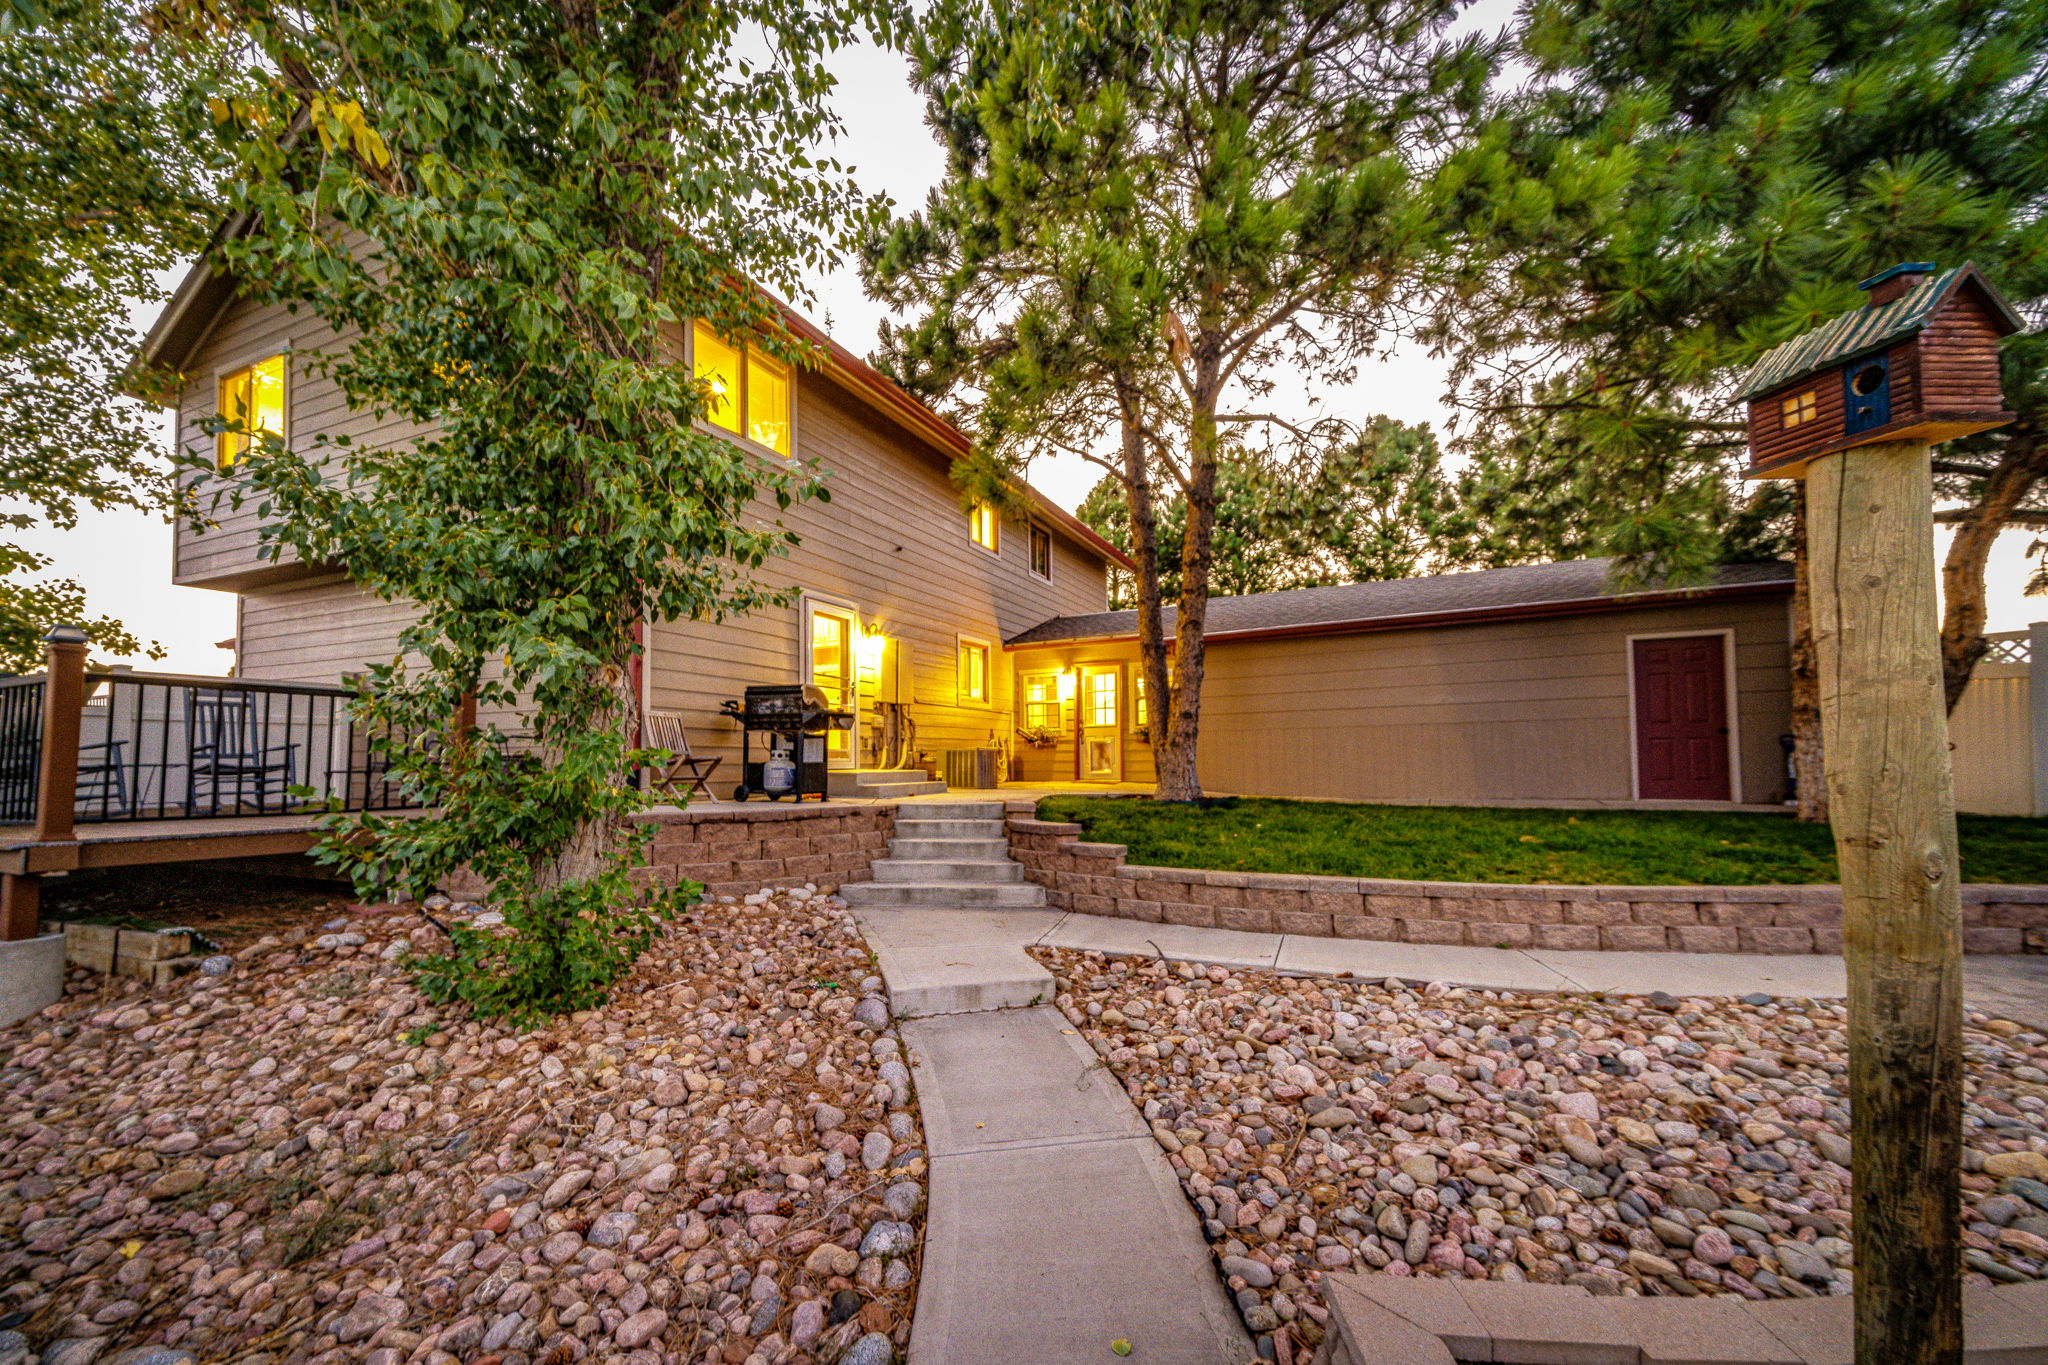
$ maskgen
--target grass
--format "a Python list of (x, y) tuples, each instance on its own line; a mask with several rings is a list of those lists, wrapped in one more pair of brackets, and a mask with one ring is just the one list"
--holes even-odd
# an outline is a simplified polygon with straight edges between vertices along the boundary
[[(1751, 885), (1832, 882), (1838, 878), (1830, 830), (1773, 814), (1393, 806), (1236, 797), (1198, 806), (1158, 803), (1143, 797), (1057, 796), (1040, 802), (1040, 818), (1080, 823), (1093, 841), (1126, 844), (1131, 864), (1223, 870), (1397, 879), (1593, 885)], [(1964, 881), (2048, 883), (2048, 819), (1964, 816), (1959, 819)]]

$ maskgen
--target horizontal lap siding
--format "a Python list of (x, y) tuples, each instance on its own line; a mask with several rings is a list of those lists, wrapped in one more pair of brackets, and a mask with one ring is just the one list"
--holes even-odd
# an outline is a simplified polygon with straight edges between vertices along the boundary
[(1775, 800), (1781, 784), (1782, 760), (1776, 740), (1789, 718), (1786, 603), (1777, 599), (1546, 620), (1281, 641), (1212, 643), (1208, 655), (1200, 752), (1204, 787), (1220, 792), (1373, 800), (1627, 800), (1630, 796), (1629, 635), (1734, 628), (1743, 800)]
[[(799, 534), (799, 545), (757, 573), (760, 582), (856, 609), (864, 629), (881, 632), (910, 655), (904, 673), (920, 752), (1014, 743), (1014, 693), (1000, 642), (1053, 616), (1101, 611), (1105, 597), (1102, 563), (1055, 533), (1051, 584), (1029, 574), (1026, 528), (1004, 522), (995, 556), (974, 545), (944, 455), (926, 450), (818, 374), (798, 375), (797, 454), (829, 468), (830, 503), (808, 501), (780, 514), (780, 523)], [(650, 644), (649, 689), (653, 706), (682, 712), (696, 748), (737, 761), (741, 734), (717, 707), (752, 684), (796, 681), (804, 663), (800, 605), (792, 604), (720, 623), (680, 622), (656, 627)], [(957, 640), (964, 633), (992, 645), (990, 706), (961, 705), (957, 698)], [(764, 525), (774, 513), (756, 504)]]

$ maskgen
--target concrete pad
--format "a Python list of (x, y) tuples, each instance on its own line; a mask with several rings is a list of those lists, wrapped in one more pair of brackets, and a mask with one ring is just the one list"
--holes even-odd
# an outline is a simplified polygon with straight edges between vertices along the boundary
[(1282, 935), (1154, 923), (1075, 913), (1036, 941), (1043, 946), (1102, 951), (1107, 953), (1146, 956), (1164, 955), (1167, 959), (1271, 970), (1282, 946)]
[(2041, 1299), (2009, 1295), (1996, 1288), (1965, 1286), (1963, 1292), (1965, 1365), (2041, 1365), (2048, 1360), (2048, 1316), (2039, 1311)]
[(1049, 1001), (1054, 993), (1053, 977), (1020, 946), (1062, 918), (1057, 911), (905, 911), (867, 908), (856, 914), (888, 985), (892, 1012), (905, 1018), (1024, 1007)]
[(1492, 1338), (1450, 1279), (1432, 1277), (1356, 1274), (1324, 1276), (1325, 1291), (1334, 1283), (1374, 1303), (1428, 1333), (1461, 1362), (1492, 1362), (1495, 1358)]
[(1744, 1303), (1744, 1311), (1786, 1345), (1802, 1365), (1855, 1365), (1853, 1299), (1845, 1295), (1810, 1299), (1791, 1299)]
[(1452, 1282), (1493, 1341), (1493, 1359), (1523, 1365), (1639, 1365), (1639, 1350), (1633, 1339), (1604, 1311), (1604, 1303), (1578, 1287), (1459, 1279)]
[(1048, 1365), (1113, 1360), (1108, 1344), (1121, 1337), (1133, 1343), (1135, 1360), (1168, 1365), (1242, 1365), (1256, 1354), (1225, 1293), (1178, 1182), (1150, 1137), (972, 1152), (933, 1160), (920, 1290), (909, 1349), (909, 1365)]
[(1379, 980), (1392, 976), (1421, 981), (1448, 981), (1479, 988), (1570, 992), (1576, 985), (1562, 974), (1520, 950), (1432, 945), (1287, 935), (1276, 961), (1277, 970), (1331, 975), (1347, 973), (1362, 979)]
[(1758, 991), (1781, 997), (1840, 998), (1846, 994), (1846, 975), (1842, 959), (1834, 956), (1553, 950), (1529, 949), (1525, 954), (1564, 976), (1582, 990), (1646, 994), (1660, 989), (1674, 994), (1738, 996)]
[(1602, 1305), (1610, 1317), (1639, 1344), (1643, 1365), (1805, 1365), (1801, 1359), (1744, 1311), (1743, 1301), (1720, 1296), (1695, 1298), (1622, 1296), (1606, 1299)]
[[(1362, 1291), (1367, 1277), (1349, 1276), (1326, 1276), (1323, 1282), (1324, 1297), (1337, 1338), (1356, 1365), (1459, 1365), (1444, 1341), (1404, 1317), (1389, 1310)], [(1489, 1356), (1464, 1356), (1466, 1361), (1485, 1361)]]
[(908, 1021), (900, 1027), (908, 1046), (929, 1148), (935, 1158), (1022, 1145), (1052, 1145), (1109, 1138), (1150, 1137), (1141, 1117), (1096, 1054), (1055, 1009), (1044, 1008), (958, 1015)]
[(25, 939), (0, 942), (0, 1027), (11, 1025), (59, 1001), (63, 995), (66, 961), (66, 940), (62, 932)]
[(1963, 960), (1964, 996), (1966, 1007), (1997, 1017), (2008, 1018), (2037, 1030), (2048, 1031), (2048, 955), (1966, 955)]

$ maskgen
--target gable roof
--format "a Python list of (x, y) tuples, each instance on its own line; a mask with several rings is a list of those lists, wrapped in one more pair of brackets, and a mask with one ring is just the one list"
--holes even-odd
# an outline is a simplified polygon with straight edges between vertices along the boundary
[[(131, 369), (182, 368), (210, 332), (215, 317), (234, 297), (233, 279), (212, 267), (211, 260), (219, 244), (245, 234), (252, 220), (246, 215), (235, 215), (222, 223), (145, 334)], [(953, 424), (832, 339), (822, 329), (773, 294), (767, 294), (793, 332), (826, 351), (825, 372), (885, 414), (953, 459), (970, 452), (973, 442)], [(1071, 539), (1127, 571), (1135, 567), (1126, 554), (1027, 482), (1023, 488), (1036, 516), (1057, 527)]]
[[(1206, 641), (1357, 633), (1537, 616), (1559, 616), (1705, 600), (1782, 595), (1792, 589), (1793, 565), (1778, 561), (1717, 566), (1710, 583), (1690, 588), (1647, 587), (1626, 591), (1615, 590), (1610, 575), (1614, 560), (1604, 558), (1214, 598), (1208, 603)], [(1131, 610), (1052, 618), (1008, 640), (1006, 646), (1021, 646), (1136, 637), (1137, 613)], [(1166, 608), (1166, 629), (1170, 635), (1177, 613)]]
[[(1859, 306), (1766, 352), (1744, 377), (1736, 397), (1749, 399), (1836, 365), (1856, 355), (1885, 347), (1923, 330), (1956, 290), (1967, 282), (1979, 291), (2003, 325), (2002, 335), (2024, 330), (2023, 320), (1970, 262), (1948, 271), (1930, 275), (1899, 297), (1879, 306)], [(1889, 271), (1863, 283), (1867, 286), (1895, 272)]]

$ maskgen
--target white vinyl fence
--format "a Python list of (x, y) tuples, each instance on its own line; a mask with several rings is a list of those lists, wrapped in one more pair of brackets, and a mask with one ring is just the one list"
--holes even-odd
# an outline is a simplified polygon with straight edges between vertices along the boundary
[(1991, 636), (1992, 651), (1976, 668), (1970, 684), (1949, 719), (1957, 810), (1994, 815), (2048, 815), (2048, 684), (2034, 687), (2031, 676), (2035, 667), (2048, 662), (2048, 622), (2036, 622), (2028, 630)]

